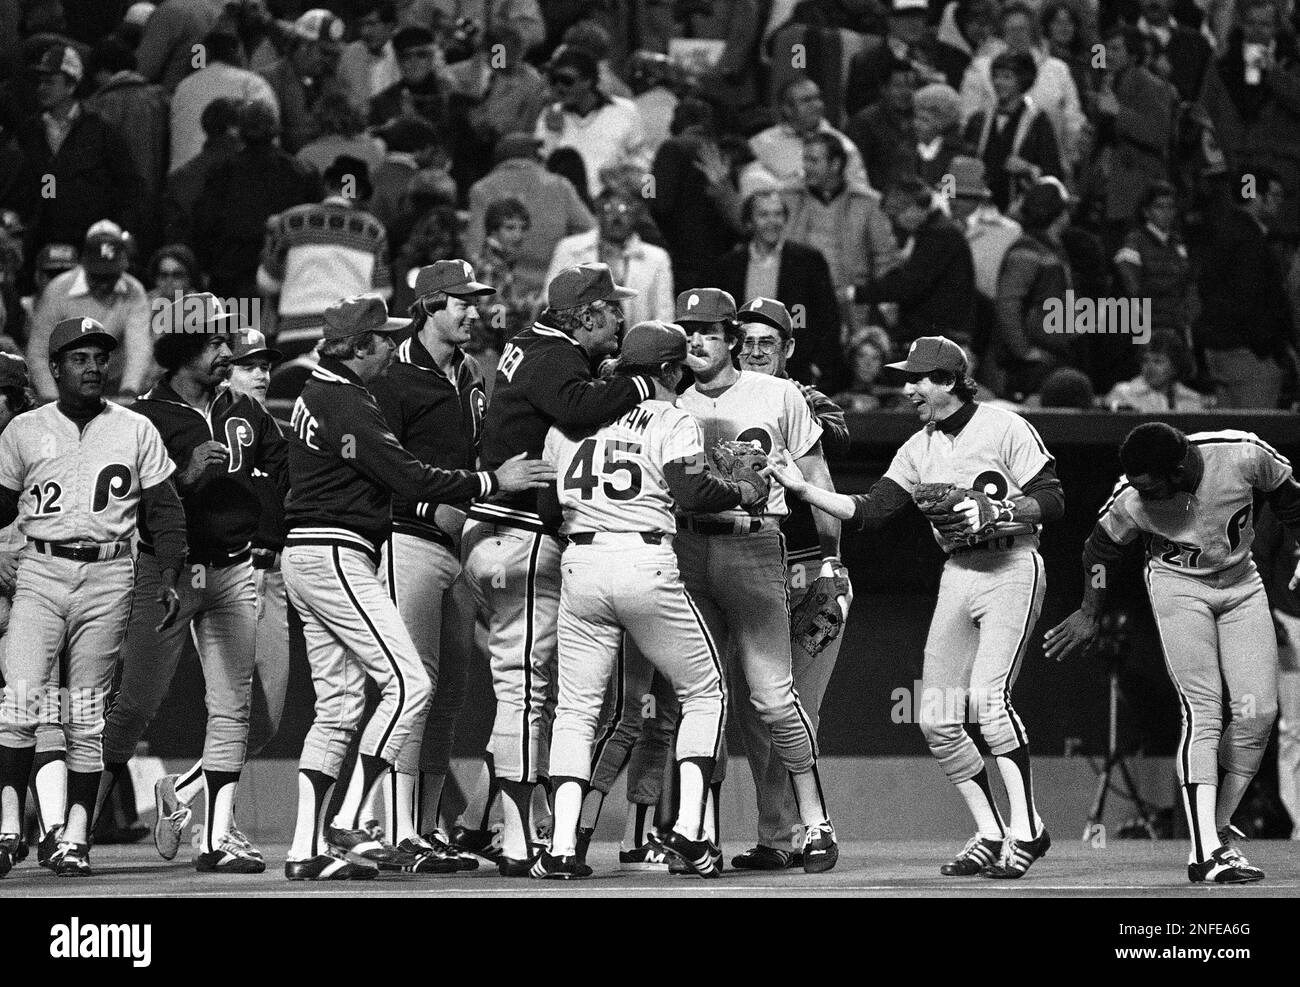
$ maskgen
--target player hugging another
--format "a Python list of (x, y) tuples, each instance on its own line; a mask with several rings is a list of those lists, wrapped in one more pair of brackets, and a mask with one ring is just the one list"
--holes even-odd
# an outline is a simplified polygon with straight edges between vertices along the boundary
[[(866, 495), (845, 496), (814, 487), (782, 457), (775, 457), (768, 472), (795, 495), (861, 529), (879, 527), (915, 502), (931, 523), (937, 543), (947, 556), (925, 649), (922, 679), (923, 695), (942, 695), (944, 703), (922, 705), (921, 726), (929, 747), (970, 808), (978, 830), (956, 857), (941, 867), (943, 875), (1018, 879), (1050, 848), (1050, 837), (1035, 809), (1026, 729), (1012, 706), (1010, 694), (1046, 592), (1044, 566), (1037, 549), (1042, 524), (1062, 516), (1065, 501), (1052, 459), (1032, 425), (1016, 414), (977, 403), (962, 349), (945, 337), (922, 337), (913, 343), (906, 361), (889, 366), (906, 377), (904, 391), (925, 426), (901, 446), (884, 475)], [(968, 707), (977, 716), (979, 729), (995, 760), (1008, 795), (1011, 818), (1005, 823), (992, 795), (985, 763), (963, 725)], [(964, 694), (966, 703), (950, 700)]]

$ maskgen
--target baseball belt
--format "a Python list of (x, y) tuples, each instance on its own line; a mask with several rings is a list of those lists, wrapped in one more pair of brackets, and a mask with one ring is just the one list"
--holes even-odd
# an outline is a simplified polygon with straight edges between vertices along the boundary
[(739, 518), (725, 520), (700, 518), (689, 516), (680, 516), (676, 519), (680, 528), (701, 535), (707, 536), (752, 534), (764, 529), (768, 519), (763, 517)]
[(126, 552), (130, 546), (128, 542), (99, 543), (85, 544), (49, 542), (33, 538), (29, 543), (41, 554), (82, 562), (109, 561), (117, 558)]
[(1008, 535), (990, 539), (970, 545), (962, 545), (955, 548), (948, 554), (952, 557), (966, 555), (978, 552), (995, 552), (1006, 551), (1013, 547), (1022, 536)]
[(567, 541), (572, 544), (585, 546), (594, 544), (596, 536), (602, 534), (617, 534), (638, 535), (645, 544), (652, 545), (662, 544), (663, 536), (661, 532), (646, 532), (576, 532), (567, 536)]
[[(225, 568), (237, 565), (251, 558), (251, 548), (245, 548), (230, 555), (217, 556), (192, 554), (187, 557), (185, 564), (191, 566), (202, 566), (215, 569)], [(141, 542), (139, 548), (142, 553), (156, 555), (155, 547)]]

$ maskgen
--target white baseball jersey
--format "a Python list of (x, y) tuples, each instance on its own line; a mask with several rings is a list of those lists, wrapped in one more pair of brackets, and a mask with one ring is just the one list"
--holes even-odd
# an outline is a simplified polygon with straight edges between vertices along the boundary
[(175, 470), (158, 430), (146, 417), (108, 401), (104, 410), (87, 424), (84, 433), (52, 403), (17, 416), (0, 436), (0, 485), (20, 492), (18, 525), (25, 537), (55, 542), (80, 541), (103, 543), (126, 540), (134, 533), (141, 491), (165, 481)]
[[(812, 451), (821, 438), (822, 430), (797, 385), (792, 380), (742, 370), (736, 382), (720, 394), (710, 396), (700, 393), (694, 385), (679, 397), (678, 406), (692, 414), (702, 427), (705, 448), (711, 457), (713, 448), (720, 439), (756, 442), (770, 457), (785, 449), (796, 460)], [(764, 514), (783, 517), (789, 513), (784, 487), (773, 482)], [(730, 518), (751, 516), (740, 507), (714, 516)]]
[(1254, 537), (1253, 504), (1256, 491), (1272, 492), (1293, 474), (1290, 461), (1252, 433), (1233, 430), (1189, 434), (1188, 441), (1199, 449), (1204, 461), (1204, 473), (1194, 493), (1180, 492), (1166, 501), (1145, 501), (1122, 475), (1100, 515), (1098, 524), (1111, 539), (1123, 545), (1132, 542), (1141, 532), (1151, 536), (1147, 548), (1149, 558), (1156, 566), (1192, 575), (1207, 575), (1233, 567), (1249, 556)]
[[(998, 500), (1020, 496), (1026, 484), (1053, 460), (1034, 427), (1026, 420), (1014, 412), (978, 403), (971, 418), (953, 435), (936, 426), (927, 426), (911, 436), (896, 453), (885, 475), (910, 494), (921, 483), (949, 483), (982, 492)], [(943, 547), (946, 541), (934, 530), (935, 540)]]
[(562, 534), (580, 531), (676, 533), (674, 502), (662, 470), (665, 463), (682, 459), (703, 464), (703, 441), (699, 424), (688, 413), (665, 401), (650, 399), (590, 435), (571, 437), (553, 425), (547, 436), (542, 457), (556, 468), (556, 486), (564, 517)]

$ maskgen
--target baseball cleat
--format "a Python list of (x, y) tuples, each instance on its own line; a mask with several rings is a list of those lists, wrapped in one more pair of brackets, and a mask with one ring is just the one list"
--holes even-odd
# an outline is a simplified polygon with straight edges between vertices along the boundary
[(691, 840), (674, 830), (660, 836), (652, 837), (660, 849), (686, 865), (691, 873), (707, 879), (720, 878), (721, 852), (707, 840)]
[(18, 842), (14, 858), (14, 864), (20, 863), (28, 857), (29, 853), (29, 847), (26, 836), (22, 835)]
[(177, 855), (184, 831), (192, 815), (191, 809), (177, 798), (175, 784), (180, 776), (173, 774), (162, 777), (155, 783), (155, 798), (157, 817), (153, 828), (154, 842), (160, 856), (166, 860), (173, 860)]
[(940, 873), (945, 876), (976, 876), (985, 869), (998, 863), (1003, 853), (1003, 840), (992, 840), (976, 834), (967, 843), (954, 859), (940, 866)]
[(359, 865), (329, 854), (321, 854), (302, 860), (285, 860), (285, 875), (288, 880), (298, 881), (365, 880), (377, 877), (378, 871), (374, 866)]
[(576, 835), (576, 855), (579, 861), (585, 864), (588, 850), (592, 839), (594, 835), (594, 827), (578, 827)]
[(641, 846), (629, 851), (620, 850), (619, 857), (620, 870), (627, 871), (659, 872), (668, 873), (670, 861), (674, 859), (669, 855), (655, 842), (649, 841)]
[(195, 858), (196, 871), (203, 873), (248, 874), (259, 874), (265, 871), (265, 861), (261, 856), (250, 853), (239, 843), (226, 834), (218, 839), (213, 850), (199, 853)]
[(826, 872), (834, 867), (838, 859), (838, 847), (833, 827), (829, 819), (806, 830), (803, 848), (803, 871), (809, 874)]
[(23, 839), (17, 834), (0, 834), (0, 877), (5, 876), (12, 868), (17, 861), (17, 848)]
[(260, 850), (254, 846), (248, 838), (232, 824), (229, 828), (227, 835), (228, 839), (248, 855), (264, 860), (264, 856)]
[(496, 834), (489, 830), (472, 830), (462, 826), (454, 826), (447, 841), (453, 850), (462, 853), (470, 853), (491, 863), (498, 861), (502, 855), (501, 847), (495, 843)]
[(458, 862), (458, 869), (462, 871), (469, 871), (479, 869), (479, 858), (473, 854), (457, 849), (447, 842), (439, 832), (435, 831), (421, 836), (420, 839), (429, 844), (444, 855), (454, 859)]
[(521, 859), (508, 857), (503, 854), (497, 858), (496, 862), (500, 876), (509, 878), (526, 877), (530, 876), (532, 867), (536, 858)]
[(397, 845), (396, 850), (410, 854), (416, 862), (405, 870), (411, 873), (453, 873), (462, 870), (461, 862), (455, 855), (446, 853), (417, 836), (403, 840)]
[(362, 824), (361, 828), (367, 835), (371, 839), (382, 843), (385, 839), (385, 832), (382, 824), (377, 819), (371, 819)]
[(1217, 830), (1218, 839), (1220, 843), (1226, 846), (1232, 846), (1241, 844), (1246, 842), (1250, 842), (1250, 838), (1239, 828), (1231, 823)]
[(1033, 863), (1046, 855), (1051, 845), (1050, 835), (1044, 827), (1039, 837), (1033, 840), (1021, 841), (1009, 836), (1004, 840), (1002, 856), (999, 861), (984, 868), (980, 873), (983, 877), (998, 879), (1020, 879)]
[(50, 868), (57, 877), (89, 877), (93, 874), (89, 861), (89, 845), (60, 841), (51, 857)]
[(803, 863), (803, 853), (759, 845), (732, 858), (731, 865), (735, 869), (773, 871), (801, 867)]
[(529, 874), (533, 879), (552, 880), (563, 880), (584, 879), (592, 876), (593, 872), (591, 868), (579, 859), (576, 855), (554, 856), (547, 850), (543, 850), (536, 858), (530, 869)]
[(349, 830), (330, 826), (325, 829), (325, 838), (328, 848), (336, 854), (356, 863), (376, 865), (380, 870), (409, 871), (416, 863), (415, 856), (374, 839), (366, 829)]
[(52, 857), (57, 848), (62, 836), (63, 826), (59, 825), (49, 829), (45, 835), (39, 842), (37, 848), (37, 862), (40, 867), (52, 869)]
[(1201, 862), (1192, 862), (1188, 864), (1188, 878), (1193, 883), (1207, 882), (1221, 884), (1234, 884), (1251, 883), (1263, 880), (1265, 875), (1262, 870), (1250, 864), (1242, 853), (1233, 846), (1221, 846), (1212, 852), (1208, 860)]

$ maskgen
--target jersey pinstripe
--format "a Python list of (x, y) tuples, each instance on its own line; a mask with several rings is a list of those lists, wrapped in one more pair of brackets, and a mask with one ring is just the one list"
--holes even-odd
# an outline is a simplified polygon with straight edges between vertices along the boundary
[(1189, 434), (1188, 441), (1200, 450), (1205, 465), (1197, 490), (1162, 501), (1144, 501), (1123, 475), (1099, 515), (1099, 526), (1115, 542), (1128, 545), (1140, 535), (1148, 535), (1147, 554), (1153, 565), (1192, 575), (1208, 575), (1231, 568), (1248, 558), (1254, 538), (1253, 514), (1256, 491), (1271, 492), (1293, 474), (1290, 461), (1253, 433), (1233, 430)]

